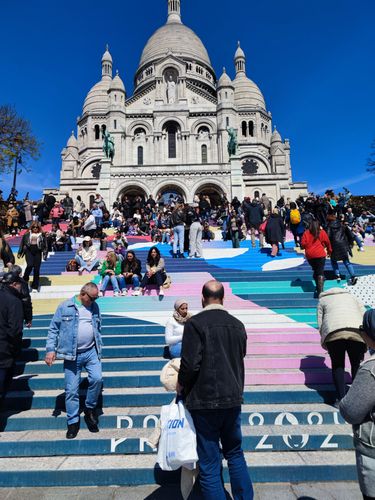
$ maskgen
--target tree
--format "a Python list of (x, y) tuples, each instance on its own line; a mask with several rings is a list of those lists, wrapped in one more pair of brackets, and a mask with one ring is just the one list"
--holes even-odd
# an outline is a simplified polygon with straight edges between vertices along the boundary
[(367, 163), (369, 168), (367, 169), (370, 173), (371, 172), (375, 173), (375, 140), (374, 140), (371, 147), (372, 149), (372, 153), (371, 151), (370, 156), (368, 159), (368, 163)]
[(40, 154), (41, 145), (33, 134), (30, 122), (19, 116), (13, 106), (3, 104), (0, 108), (0, 173), (8, 173), (14, 166), (16, 160), (24, 169), (28, 170), (28, 166), (27, 162), (31, 159), (35, 160), (39, 158)]

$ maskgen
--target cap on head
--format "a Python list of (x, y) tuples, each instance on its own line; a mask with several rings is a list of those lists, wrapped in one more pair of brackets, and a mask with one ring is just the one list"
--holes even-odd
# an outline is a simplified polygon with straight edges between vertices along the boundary
[(18, 273), (13, 271), (14, 272), (8, 272), (4, 274), (1, 281), (3, 284), (7, 284), (9, 285), (13, 283), (21, 283), (22, 281)]
[(365, 333), (374, 341), (375, 341), (375, 309), (371, 309), (371, 310), (366, 311), (363, 318), (363, 324), (362, 326)]

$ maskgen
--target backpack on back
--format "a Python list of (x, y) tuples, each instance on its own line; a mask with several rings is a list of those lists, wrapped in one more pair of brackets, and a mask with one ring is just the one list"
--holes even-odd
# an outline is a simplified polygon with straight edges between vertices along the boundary
[(301, 221), (301, 215), (298, 209), (294, 209), (290, 211), (290, 220), (291, 224), (299, 224)]

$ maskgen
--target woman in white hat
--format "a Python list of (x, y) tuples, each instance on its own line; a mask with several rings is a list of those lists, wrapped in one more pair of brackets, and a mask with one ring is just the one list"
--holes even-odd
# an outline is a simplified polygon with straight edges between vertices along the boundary
[(78, 272), (81, 273), (86, 269), (89, 272), (99, 265), (99, 261), (97, 255), (97, 251), (93, 244), (93, 242), (90, 236), (84, 236), (82, 244), (79, 248), (75, 257), (75, 259), (79, 266)]
[(182, 342), (184, 327), (186, 322), (192, 315), (188, 311), (188, 304), (186, 299), (177, 299), (174, 305), (174, 310), (172, 318), (169, 319), (166, 325), (165, 332), (165, 340), (169, 347), (171, 358), (177, 358), (181, 356), (181, 352)]

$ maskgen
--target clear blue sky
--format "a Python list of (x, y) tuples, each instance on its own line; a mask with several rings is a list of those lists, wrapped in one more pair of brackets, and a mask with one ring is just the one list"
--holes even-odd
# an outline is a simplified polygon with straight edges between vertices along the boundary
[[(234, 77), (233, 56), (239, 39), (247, 57), (247, 73), (261, 88), (275, 124), (282, 135), (291, 140), (293, 180), (307, 180), (312, 191), (324, 191), (326, 187), (337, 189), (347, 185), (356, 194), (371, 194), (375, 192), (375, 175), (366, 173), (366, 162), (375, 133), (375, 104), (374, 93), (375, 71), (375, 0), (283, 0), (222, 2), (217, 0), (182, 0), (182, 21), (194, 30), (205, 44), (218, 77), (225, 65), (230, 76)], [(44, 187), (58, 186), (61, 150), (66, 143), (72, 129), (76, 130), (76, 117), (81, 113), (84, 99), (91, 86), (100, 79), (102, 54), (108, 41), (114, 61), (114, 69), (119, 69), (129, 96), (133, 89), (133, 78), (143, 48), (148, 38), (166, 20), (167, 0), (112, 0), (106, 3), (95, 0), (20, 0), (2, 3), (0, 40), (1, 54), (0, 103), (14, 104), (20, 114), (31, 121), (35, 133), (43, 144), (42, 158), (33, 165), (32, 174), (22, 174), (18, 181), (20, 195), (28, 191), (36, 198)], [(0, 181), (7, 195), (10, 183), (9, 177)]]

